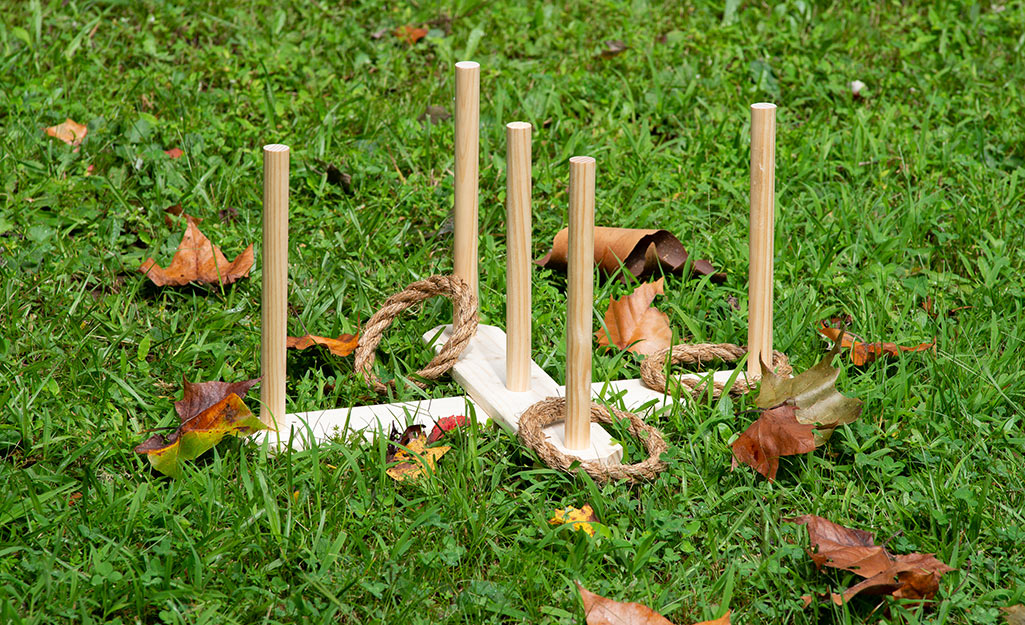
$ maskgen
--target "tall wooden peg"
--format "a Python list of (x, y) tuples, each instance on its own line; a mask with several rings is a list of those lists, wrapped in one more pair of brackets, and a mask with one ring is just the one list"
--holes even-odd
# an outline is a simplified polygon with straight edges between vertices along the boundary
[(479, 160), (479, 105), (480, 67), (478, 63), (470, 61), (456, 62), (455, 111), (454, 211), (454, 274), (467, 282), (475, 295), (478, 290), (478, 186)]
[(289, 146), (272, 144), (263, 147), (264, 163), (263, 225), (261, 344), (261, 405), (260, 418), (263, 423), (275, 429), (285, 421), (286, 395), (285, 377), (286, 369), (288, 251)]
[(507, 190), (506, 199), (508, 235), (507, 240), (507, 287), (506, 320), (507, 343), (506, 356), (506, 386), (510, 391), (523, 392), (529, 390), (530, 382), (531, 346), (531, 273), (530, 269), (531, 225), (531, 124), (523, 122), (507, 123)]
[(768, 365), (772, 364), (773, 342), (773, 285), (774, 229), (775, 119), (776, 105), (769, 103), (756, 103), (751, 106), (750, 232), (748, 375), (753, 377), (761, 374), (759, 362), (763, 361)]
[(567, 449), (580, 450), (590, 448), (590, 430), (593, 290), (595, 189), (596, 161), (590, 157), (577, 156), (570, 158), (569, 197), (570, 201), (568, 243), (568, 309), (566, 339), (567, 344), (565, 441)]

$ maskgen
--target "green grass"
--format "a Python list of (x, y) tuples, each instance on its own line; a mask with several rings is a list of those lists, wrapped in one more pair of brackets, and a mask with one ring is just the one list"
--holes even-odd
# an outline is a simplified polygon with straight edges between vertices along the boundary
[[(529, 9), (463, 0), (446, 3), (202, 2), (3, 1), (0, 24), (0, 520), (0, 620), (13, 623), (583, 622), (573, 580), (616, 600), (644, 602), (679, 624), (711, 618), (731, 607), (735, 623), (998, 623), (998, 607), (1025, 602), (1023, 403), (1025, 128), (1025, 4), (720, 3), (583, 2)], [(776, 343), (801, 371), (817, 362), (827, 347), (813, 330), (817, 320), (848, 312), (864, 337), (910, 344), (937, 339), (937, 350), (859, 369), (845, 365), (838, 386), (865, 401), (864, 415), (812, 455), (784, 459), (775, 483), (744, 467), (730, 472), (729, 442), (751, 422), (749, 398), (682, 405), (657, 423), (670, 443), (669, 469), (653, 484), (632, 488), (554, 473), (502, 431), (474, 427), (458, 434), (436, 477), (398, 486), (384, 474), (384, 443), (339, 442), (274, 458), (249, 442), (227, 441), (171, 482), (131, 451), (145, 429), (172, 423), (180, 380), (245, 379), (259, 375), (260, 259), (250, 279), (222, 288), (156, 289), (136, 270), (147, 256), (168, 263), (184, 228), (164, 225), (163, 209), (179, 202), (230, 258), (260, 238), (261, 144), (292, 145), (291, 334), (355, 332), (387, 296), (419, 277), (451, 271), (451, 234), (439, 233), (452, 203), (452, 122), (419, 123), (426, 104), (452, 107), (452, 63), (468, 57), (481, 62), (481, 320), (502, 325), (504, 302), (504, 122), (534, 123), (534, 253), (539, 257), (565, 221), (568, 157), (582, 153), (598, 158), (598, 223), (666, 228), (730, 275), (726, 285), (669, 277), (661, 305), (681, 339), (746, 342), (748, 104), (777, 101)], [(852, 585), (852, 574), (816, 571), (805, 553), (806, 532), (782, 519), (807, 512), (872, 531), (896, 553), (933, 552), (952, 567), (931, 610), (861, 598), (842, 608), (820, 603), (802, 610), (800, 596)], [(308, 351), (289, 355), (289, 410), (376, 403), (346, 360)], [(565, 279), (541, 269), (534, 274), (534, 360), (563, 380)], [(418, 335), (450, 316), (446, 303), (434, 300), (390, 328), (379, 352), (382, 376), (412, 372), (430, 358)], [(592, 503), (611, 536), (597, 539), (546, 524), (555, 508)], [(69, 117), (90, 126), (79, 153), (42, 132)], [(593, 378), (637, 376), (636, 357), (598, 355)], [(426, 22), (433, 32), (412, 48), (381, 29)], [(596, 328), (608, 298), (630, 287), (610, 281), (596, 291)], [(631, 49), (609, 60), (594, 58), (608, 38), (624, 40)], [(351, 194), (327, 180), (328, 164), (352, 175)], [(447, 379), (426, 392), (434, 398), (459, 392)], [(853, 99), (846, 85), (857, 78), (868, 84), (864, 99)], [(177, 161), (162, 154), (174, 146), (186, 151)]]

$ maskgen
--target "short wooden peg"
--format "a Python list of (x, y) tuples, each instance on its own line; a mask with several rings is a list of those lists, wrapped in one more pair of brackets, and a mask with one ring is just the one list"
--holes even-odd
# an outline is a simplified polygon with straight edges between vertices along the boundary
[(773, 290), (774, 222), (775, 119), (776, 105), (769, 103), (751, 104), (750, 217), (749, 320), (748, 347), (748, 375), (752, 377), (761, 374), (759, 362), (763, 361), (771, 366), (773, 345)]
[(506, 197), (507, 219), (507, 291), (506, 314), (507, 347), (506, 352), (506, 387), (511, 391), (526, 392), (530, 385), (531, 343), (531, 273), (530, 269), (531, 223), (531, 124), (523, 122), (507, 123), (507, 193)]
[(276, 430), (279, 424), (285, 424), (286, 392), (287, 286), (288, 274), (289, 146), (272, 144), (263, 147), (264, 166), (262, 284), (261, 345), (261, 421)]
[(479, 87), (480, 67), (478, 63), (470, 61), (456, 62), (455, 111), (454, 213), (454, 274), (467, 282), (474, 294), (478, 293), (478, 194), (479, 146)]
[(570, 158), (569, 196), (570, 202), (569, 214), (567, 323), (566, 402), (565, 437), (566, 447), (572, 451), (590, 448), (590, 429), (593, 289), (595, 182), (596, 160), (590, 157), (577, 156)]

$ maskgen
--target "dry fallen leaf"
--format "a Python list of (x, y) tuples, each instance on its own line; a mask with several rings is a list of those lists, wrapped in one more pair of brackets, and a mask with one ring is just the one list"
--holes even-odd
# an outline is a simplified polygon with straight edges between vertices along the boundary
[(1008, 625), (1025, 625), (1025, 605), (1021, 604), (1000, 608)]
[(782, 456), (808, 453), (825, 443), (837, 426), (853, 422), (860, 416), (862, 405), (860, 400), (842, 395), (835, 389), (835, 382), (840, 372), (830, 364), (840, 349), (837, 343), (831, 352), (812, 368), (792, 378), (778, 376), (762, 364), (762, 382), (756, 405), (764, 410), (760, 418), (734, 441), (732, 467), (736, 467), (740, 463), (747, 464), (769, 479), (774, 480), (778, 467), (778, 458)]
[(177, 159), (184, 155), (184, 151), (176, 147), (169, 150), (165, 150), (165, 154), (166, 154), (172, 159)]
[(430, 124), (435, 125), (451, 118), (453, 116), (444, 106), (428, 105), (423, 113), (418, 117), (418, 121), (429, 121)]
[(308, 334), (302, 337), (292, 337), (290, 336), (286, 338), (286, 347), (299, 350), (303, 350), (315, 344), (323, 345), (328, 348), (331, 353), (337, 356), (344, 357), (350, 355), (358, 345), (358, 335), (348, 334), (342, 334), (337, 339)]
[(741, 463), (748, 465), (770, 480), (774, 480), (778, 469), (779, 457), (807, 453), (815, 450), (814, 426), (799, 423), (795, 417), (796, 409), (792, 406), (783, 406), (767, 410), (732, 443), (733, 456), (732, 467), (736, 467)]
[[(613, 275), (621, 266), (639, 280), (645, 279), (657, 272), (660, 266), (664, 273), (681, 274), (688, 259), (688, 253), (678, 239), (667, 230), (596, 227), (594, 231), (594, 253), (595, 265), (607, 276)], [(567, 270), (568, 229), (562, 229), (554, 238), (552, 250), (534, 263), (563, 273)], [(704, 260), (694, 260), (692, 266), (692, 273), (698, 275), (711, 275), (714, 282), (725, 281), (725, 274), (717, 273), (710, 263)]]
[(840, 371), (831, 364), (841, 347), (835, 343), (833, 349), (816, 365), (792, 378), (779, 376), (762, 364), (762, 381), (756, 405), (765, 409), (785, 404), (797, 407), (795, 417), (800, 424), (815, 425), (816, 446), (821, 446), (829, 438), (836, 427), (853, 422), (861, 415), (862, 400), (841, 395), (834, 386)]
[(422, 433), (422, 426), (413, 426), (421, 428), (418, 436), (405, 444), (406, 449), (397, 449), (388, 462), (396, 462), (396, 465), (387, 469), (386, 473), (396, 481), (419, 478), (428, 466), (432, 472), (436, 467), (437, 460), (450, 450), (449, 446), (426, 447), (428, 438)]
[(807, 526), (813, 551), (809, 552), (818, 567), (826, 566), (850, 571), (867, 579), (839, 594), (833, 593), (830, 598), (838, 605), (848, 602), (858, 594), (889, 594), (896, 598), (918, 600), (931, 600), (939, 590), (939, 577), (953, 569), (930, 554), (915, 553), (893, 556), (884, 547), (875, 545), (873, 535), (867, 532), (838, 525), (816, 515), (804, 515), (786, 521)]
[(835, 342), (842, 335), (842, 347), (851, 350), (850, 357), (853, 364), (857, 366), (863, 366), (883, 356), (899, 356), (901, 352), (914, 352), (931, 350), (935, 345), (935, 341), (930, 343), (922, 343), (916, 346), (900, 346), (893, 343), (882, 342), (872, 343), (859, 342), (854, 336), (836, 327), (839, 321), (835, 320), (823, 321), (819, 323), (818, 332)]
[(587, 625), (674, 625), (659, 613), (639, 603), (621, 603), (601, 596), (589, 591), (578, 582), (576, 584), (582, 598)]
[(723, 616), (717, 619), (696, 623), (693, 625), (730, 625), (730, 611), (728, 610)]
[(429, 30), (422, 28), (415, 27), (408, 25), (404, 25), (394, 29), (394, 35), (408, 44), (413, 45), (428, 34)]
[(254, 259), (252, 243), (233, 261), (229, 263), (219, 248), (213, 245), (207, 237), (200, 232), (193, 217), (187, 216), (188, 226), (170, 266), (163, 270), (154, 259), (148, 258), (138, 270), (150, 278), (152, 282), (158, 286), (181, 286), (194, 281), (208, 284), (217, 283), (230, 284), (243, 277), (248, 277)]
[(88, 130), (87, 126), (78, 123), (67, 117), (66, 121), (56, 126), (49, 127), (45, 129), (45, 133), (50, 136), (57, 138), (67, 144), (74, 146), (79, 146), (87, 134)]
[(565, 509), (556, 509), (553, 518), (547, 522), (552, 525), (572, 524), (573, 530), (581, 530), (594, 537), (595, 531), (591, 523), (598, 523), (599, 521), (590, 504), (586, 504), (581, 508), (568, 507)]
[(606, 59), (614, 57), (629, 49), (629, 46), (624, 42), (620, 40), (608, 40), (604, 42), (604, 46), (600, 53), (596, 57)]
[(267, 427), (247, 408), (242, 399), (258, 379), (234, 383), (219, 382), (191, 383), (184, 379), (183, 399), (174, 404), (181, 424), (170, 436), (156, 434), (136, 447), (135, 452), (147, 455), (153, 467), (163, 473), (173, 477), (180, 475), (182, 461), (194, 459), (217, 444), (226, 435), (242, 436)]
[(621, 349), (644, 355), (649, 355), (671, 346), (672, 334), (667, 315), (650, 305), (656, 295), (664, 294), (663, 285), (665, 279), (661, 278), (657, 282), (641, 284), (632, 293), (617, 300), (611, 298), (604, 319), (605, 327), (596, 332), (596, 338), (599, 346), (615, 345)]

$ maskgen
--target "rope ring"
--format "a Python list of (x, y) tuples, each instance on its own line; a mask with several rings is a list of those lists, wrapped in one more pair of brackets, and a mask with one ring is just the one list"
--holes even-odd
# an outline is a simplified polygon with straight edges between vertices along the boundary
[[(716, 359), (728, 362), (736, 361), (749, 351), (746, 347), (728, 343), (713, 344), (702, 343), (700, 344), (679, 344), (659, 351), (648, 356), (640, 365), (641, 377), (644, 384), (654, 390), (669, 394), (664, 366), (668, 354), (670, 366), (681, 364), (701, 364)], [(772, 367), (779, 375), (788, 376), (793, 372), (787, 356), (779, 351), (773, 351)], [(743, 381), (739, 380), (730, 388), (730, 393), (736, 395), (750, 392), (760, 379), (760, 375)], [(692, 394), (696, 399), (705, 392), (705, 382), (679, 378), (678, 382), (691, 389)], [(724, 385), (713, 380), (713, 397), (720, 397), (724, 389)]]
[(641, 440), (649, 455), (647, 459), (639, 463), (628, 465), (607, 465), (597, 461), (582, 461), (577, 458), (564, 454), (548, 441), (542, 428), (565, 419), (566, 401), (565, 397), (550, 397), (532, 405), (520, 416), (518, 435), (523, 444), (534, 450), (547, 466), (571, 473), (570, 467), (575, 462), (580, 462), (580, 466), (597, 482), (601, 483), (611, 480), (627, 480), (632, 483), (643, 480), (653, 480), (668, 467), (659, 456), (669, 449), (660, 432), (655, 428), (647, 424), (635, 414), (612, 408), (610, 414), (609, 409), (592, 401), (590, 414), (592, 422), (614, 424), (613, 415), (619, 420), (628, 419), (630, 423), (628, 429), (633, 436)]
[[(385, 331), (399, 314), (412, 306), (437, 295), (444, 296), (452, 301), (455, 312), (452, 335), (439, 352), (425, 367), (415, 374), (421, 378), (433, 380), (447, 372), (455, 363), (476, 331), (478, 323), (477, 298), (463, 279), (454, 276), (432, 276), (409, 285), (403, 290), (388, 298), (380, 309), (369, 320), (365, 326), (354, 356), (354, 369), (362, 374), (368, 385), (378, 393), (384, 393), (395, 383), (383, 384), (373, 371), (377, 348)], [(425, 388), (426, 384), (419, 380), (410, 380), (418, 387)]]

